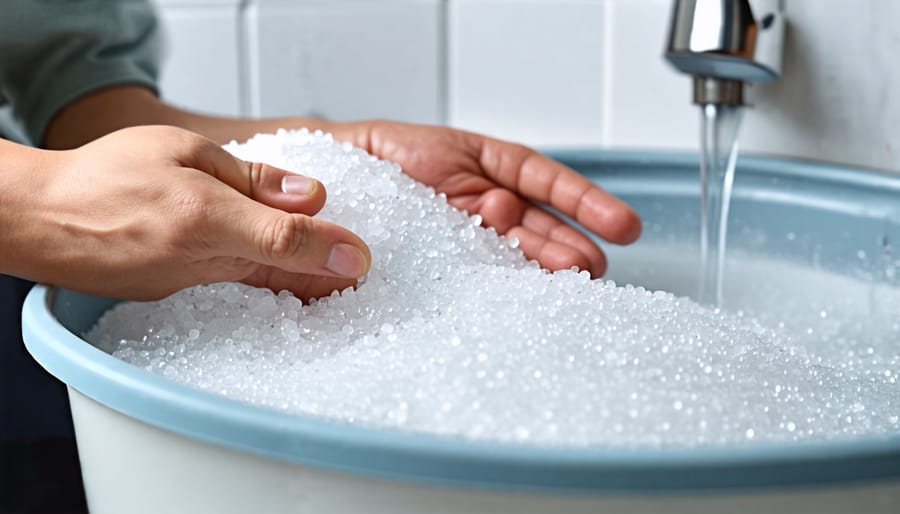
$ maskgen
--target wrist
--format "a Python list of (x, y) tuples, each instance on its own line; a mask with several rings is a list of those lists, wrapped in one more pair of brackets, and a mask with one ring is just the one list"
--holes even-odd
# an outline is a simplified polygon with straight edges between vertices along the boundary
[(44, 198), (49, 181), (61, 165), (62, 153), (36, 149), (0, 139), (0, 173), (3, 177), (0, 181), (0, 273), (10, 274), (38, 281), (31, 264), (39, 254), (44, 224), (40, 221), (50, 213), (44, 206)]

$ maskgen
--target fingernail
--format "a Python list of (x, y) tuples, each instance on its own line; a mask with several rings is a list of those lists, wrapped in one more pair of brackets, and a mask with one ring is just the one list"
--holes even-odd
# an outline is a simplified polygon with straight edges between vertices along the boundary
[(282, 178), (281, 187), (283, 193), (291, 195), (308, 195), (314, 191), (315, 187), (315, 181), (307, 177), (300, 175), (287, 175)]
[(366, 258), (361, 251), (354, 246), (344, 243), (340, 243), (333, 246), (328, 260), (326, 264), (326, 268), (333, 272), (343, 276), (355, 278), (363, 275), (366, 271)]

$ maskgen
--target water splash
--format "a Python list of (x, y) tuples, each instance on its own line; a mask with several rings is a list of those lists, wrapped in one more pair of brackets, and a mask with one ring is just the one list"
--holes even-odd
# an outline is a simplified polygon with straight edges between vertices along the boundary
[(727, 224), (736, 160), (738, 152), (738, 134), (743, 112), (741, 106), (706, 104), (701, 106), (701, 159), (700, 163), (701, 205), (700, 264), (701, 268), (698, 301), (702, 303), (721, 307), (723, 300), (724, 260), (727, 235)]

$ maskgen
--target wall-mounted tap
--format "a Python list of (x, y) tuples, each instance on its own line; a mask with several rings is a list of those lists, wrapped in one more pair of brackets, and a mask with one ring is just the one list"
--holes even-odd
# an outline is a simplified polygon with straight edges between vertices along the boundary
[(702, 104), (744, 105), (744, 87), (745, 83), (773, 80), (780, 76), (785, 23), (782, 0), (675, 0), (665, 57), (678, 71), (694, 76), (694, 103)]
[(700, 159), (700, 261), (701, 271), (698, 301), (721, 306), (723, 298), (724, 264), (728, 214), (737, 156), (739, 130), (746, 83), (773, 80), (780, 75), (785, 22), (781, 0), (675, 0), (665, 58), (677, 69), (694, 77), (694, 103), (701, 106)]

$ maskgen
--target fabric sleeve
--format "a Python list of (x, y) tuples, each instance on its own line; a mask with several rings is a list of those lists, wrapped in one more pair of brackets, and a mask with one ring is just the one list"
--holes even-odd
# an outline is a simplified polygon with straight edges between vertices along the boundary
[(11, 104), (14, 118), (24, 129), (32, 144), (41, 145), (49, 122), (58, 111), (79, 97), (105, 87), (123, 84), (143, 85), (156, 91), (160, 48), (155, 14), (147, 0), (4, 0), (0, 17), (0, 96)]

